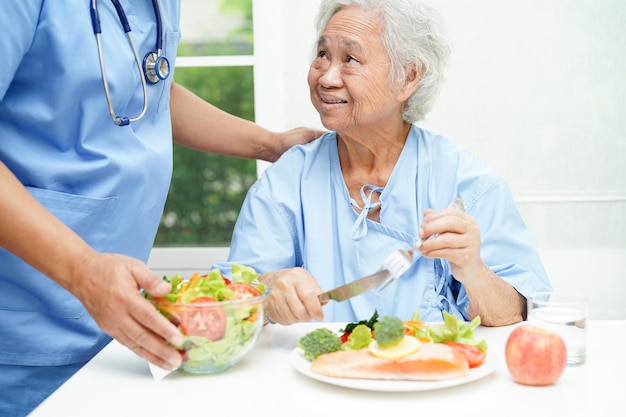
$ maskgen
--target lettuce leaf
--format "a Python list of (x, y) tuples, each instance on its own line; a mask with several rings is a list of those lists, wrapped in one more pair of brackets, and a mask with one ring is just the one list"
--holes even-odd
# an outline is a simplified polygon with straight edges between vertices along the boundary
[(441, 343), (449, 341), (453, 341), (470, 345), (475, 346), (487, 353), (487, 343), (482, 339), (477, 339), (474, 334), (474, 329), (481, 324), (480, 316), (476, 316), (473, 320), (469, 322), (459, 319), (445, 311), (443, 313), (444, 322), (431, 324), (428, 328), (428, 337), (435, 342)]

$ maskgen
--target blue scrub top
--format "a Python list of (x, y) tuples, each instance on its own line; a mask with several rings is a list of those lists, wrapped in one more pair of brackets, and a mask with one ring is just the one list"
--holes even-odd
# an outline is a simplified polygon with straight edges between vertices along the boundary
[[(376, 271), (393, 250), (408, 247), (420, 239), (418, 234), (425, 208), (444, 209), (456, 196), (465, 199), (467, 212), (475, 218), (481, 230), (481, 257), (490, 268), (524, 295), (550, 288), (550, 284), (530, 236), (505, 182), (468, 151), (446, 138), (413, 126), (390, 178), (380, 195), (381, 206), (380, 223), (363, 218), (353, 209), (339, 164), (336, 133), (328, 132), (317, 141), (290, 149), (279, 160), (269, 167), (249, 191), (235, 227), (228, 261), (250, 265), (262, 273), (277, 269), (303, 267), (315, 277), (325, 291)], [(406, 319), (418, 311), (422, 320), (441, 321), (443, 310), (467, 320), (468, 298), (464, 288), (453, 278), (447, 260), (420, 257), (407, 273), (380, 293), (371, 291), (341, 303), (331, 302), (324, 306), (325, 321), (349, 322), (368, 319), (376, 309), (380, 315), (393, 315)], [(216, 264), (226, 274), (229, 270), (227, 264)]]
[[(146, 116), (138, 122), (122, 127), (116, 126), (110, 118), (105, 97), (96, 43), (90, 16), (90, 2), (86, 0), (40, 1), (4, 1), (0, 15), (0, 49), (3, 61), (0, 67), (0, 158), (38, 201), (99, 251), (122, 253), (147, 261), (159, 223), (170, 182), (172, 167), (172, 140), (169, 107), (169, 96), (173, 73), (167, 80), (148, 86), (148, 108)], [(0, 249), (0, 364), (60, 365), (87, 361), (110, 340), (97, 326), (76, 298), (8, 252)], [(118, 115), (134, 117), (142, 110), (143, 96), (140, 78), (130, 46), (111, 1), (98, 1), (102, 30), (103, 57), (114, 108)], [(156, 21), (152, 3), (147, 0), (124, 0), (123, 4), (140, 58), (156, 48)], [(163, 27), (163, 51), (173, 70), (179, 38), (180, 1), (160, 1)]]

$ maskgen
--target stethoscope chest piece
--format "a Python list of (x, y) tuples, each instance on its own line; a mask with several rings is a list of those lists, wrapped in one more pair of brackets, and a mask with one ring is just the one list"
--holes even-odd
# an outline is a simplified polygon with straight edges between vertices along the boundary
[(143, 93), (143, 107), (140, 113), (134, 117), (119, 116), (115, 113), (111, 99), (102, 52), (101, 31), (101, 27), (97, 4), (97, 0), (90, 0), (90, 10), (93, 28), (98, 50), (98, 55), (102, 76), (103, 85), (107, 104), (110, 115), (114, 123), (119, 126), (126, 126), (143, 118), (146, 113), (148, 105), (148, 94), (146, 84), (148, 83), (155, 84), (160, 81), (166, 79), (170, 74), (170, 64), (166, 57), (162, 55), (162, 28), (161, 17), (158, 0), (152, 0), (154, 10), (156, 18), (156, 28), (157, 34), (156, 45), (156, 49), (149, 53), (145, 56), (142, 64), (138, 55), (134, 41), (131, 35), (131, 29), (127, 17), (119, 0), (111, 0), (115, 8), (121, 24), (126, 34), (136, 62), (141, 81)]
[(161, 80), (165, 80), (169, 76), (170, 72), (170, 65), (169, 61), (166, 57), (159, 54), (155, 51), (149, 53), (144, 57), (143, 64), (144, 73), (147, 81), (153, 84), (157, 83)]

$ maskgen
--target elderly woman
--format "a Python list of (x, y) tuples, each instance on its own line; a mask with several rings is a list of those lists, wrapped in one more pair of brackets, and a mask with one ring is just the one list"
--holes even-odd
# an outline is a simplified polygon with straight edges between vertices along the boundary
[[(310, 320), (353, 321), (369, 318), (375, 312), (407, 319), (416, 311), (425, 321), (441, 321), (443, 310), (467, 320), (479, 315), (483, 324), (495, 327), (524, 320), (526, 295), (551, 287), (507, 184), (469, 152), (446, 138), (424, 130), (414, 124), (423, 118), (432, 105), (442, 80), (442, 72), (450, 50), (443, 36), (439, 14), (418, 0), (322, 0), (317, 22), (318, 37), (317, 50), (308, 74), (311, 100), (329, 132), (313, 143), (291, 149), (272, 165), (249, 191), (235, 228), (229, 260), (250, 265), (263, 274), (260, 279), (271, 287), (267, 311), (273, 322), (284, 324)], [(436, 234), (422, 245), (411, 268), (382, 292), (370, 291), (346, 301), (321, 304), (317, 297), (320, 293), (376, 271), (391, 252)], [(446, 208), (456, 196), (466, 201), (466, 213)]]

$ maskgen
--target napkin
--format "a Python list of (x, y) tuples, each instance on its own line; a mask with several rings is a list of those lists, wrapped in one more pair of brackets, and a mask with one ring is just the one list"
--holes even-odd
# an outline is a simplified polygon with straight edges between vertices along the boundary
[(151, 373), (154, 379), (157, 384), (159, 382), (168, 375), (174, 371), (175, 370), (168, 370), (160, 367), (149, 362), (148, 362), (150, 370)]

